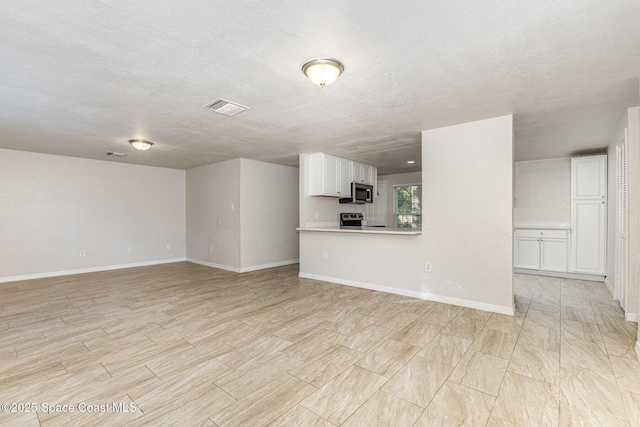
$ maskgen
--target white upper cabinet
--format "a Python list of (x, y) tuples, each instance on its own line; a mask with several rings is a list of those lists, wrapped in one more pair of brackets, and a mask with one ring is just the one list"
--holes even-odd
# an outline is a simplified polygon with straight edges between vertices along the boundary
[(320, 195), (336, 197), (347, 197), (350, 195), (351, 169), (351, 161), (333, 155), (320, 153), (310, 155), (310, 195)]
[(346, 197), (350, 196), (351, 192), (351, 184), (352, 180), (351, 169), (351, 162), (350, 160), (338, 157), (338, 167), (339, 169), (337, 194), (342, 197)]
[(373, 185), (374, 181), (374, 166), (368, 165), (358, 162), (353, 161), (352, 164), (353, 177), (353, 181), (366, 184)]
[(607, 178), (606, 174), (607, 162), (607, 155), (595, 156), (571, 158), (572, 184), (572, 200), (602, 199), (606, 199)]
[(367, 184), (374, 185), (377, 179), (377, 168), (364, 164), (329, 154), (323, 153), (316, 153), (309, 156), (310, 161), (309, 188), (311, 196), (351, 197), (351, 182), (354, 181)]

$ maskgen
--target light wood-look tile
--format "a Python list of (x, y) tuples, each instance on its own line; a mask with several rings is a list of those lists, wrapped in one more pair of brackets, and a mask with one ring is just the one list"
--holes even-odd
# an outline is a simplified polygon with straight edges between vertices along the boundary
[(440, 333), (430, 341), (418, 354), (419, 356), (455, 367), (470, 346), (474, 342), (470, 339), (462, 338), (455, 336), (451, 336)]
[(395, 396), (379, 391), (378, 391), (341, 425), (347, 427), (378, 426), (411, 427), (421, 415), (423, 408), (410, 403)]
[(434, 337), (441, 331), (442, 327), (424, 322), (420, 321), (415, 321), (407, 326), (403, 329), (392, 336), (396, 340), (420, 347), (426, 346), (430, 340)]
[(284, 374), (242, 399), (218, 411), (211, 411), (210, 419), (218, 426), (264, 426), (274, 421), (296, 404), (314, 392), (316, 388), (288, 374)]
[(472, 350), (478, 351), (489, 355), (496, 356), (506, 359), (510, 358), (519, 336), (510, 333), (488, 328), (485, 328), (478, 336), (472, 344), (471, 349)]
[(303, 407), (299, 405), (295, 405), (283, 414), (272, 423), (268, 424), (269, 427), (289, 427), (294, 426), (317, 427), (333, 427), (334, 425), (326, 420)]
[(363, 353), (358, 352), (339, 345), (335, 345), (322, 353), (316, 358), (290, 371), (291, 374), (317, 387), (321, 387), (347, 369), (362, 357)]
[(559, 408), (558, 393), (558, 386), (507, 372), (495, 403), (492, 414), (498, 418), (523, 426), (532, 426), (536, 425), (559, 426), (558, 413)]
[(414, 356), (398, 373), (397, 372), (381, 390), (424, 408), (426, 407), (449, 376), (453, 369), (451, 366), (417, 356)]
[(640, 415), (640, 365), (634, 351), (638, 325), (627, 321), (603, 283), (522, 275), (514, 275), (515, 317), (301, 278), (295, 265), (239, 274), (183, 262), (160, 265), (0, 284), (0, 402), (119, 403), (133, 404), (137, 410), (129, 413), (0, 413), (0, 425), (43, 426), (100, 425), (110, 426), (167, 425), (233, 426), (434, 425), (475, 425), (494, 427), (553, 425), (636, 425)]
[(613, 375), (606, 375), (587, 369), (582, 368), (563, 376), (560, 383), (560, 425), (591, 425), (628, 426), (624, 405)]
[(357, 366), (353, 366), (323, 386), (300, 403), (304, 407), (321, 416), (336, 425), (340, 425), (348, 418), (386, 382), (387, 378)]
[(494, 397), (472, 389), (447, 381), (442, 387), (414, 426), (419, 427), (454, 426), (484, 426), (490, 415), (495, 399)]
[(386, 377), (390, 378), (418, 352), (420, 348), (415, 346), (390, 339), (384, 342), (358, 361), (356, 365)]
[(449, 377), (449, 381), (477, 390), (496, 397), (502, 383), (509, 361), (503, 358), (469, 350), (458, 364)]
[(551, 384), (558, 384), (559, 380), (560, 353), (543, 349), (538, 347), (533, 347), (521, 345), (517, 345), (514, 350), (508, 367), (508, 371), (525, 377), (547, 382)]

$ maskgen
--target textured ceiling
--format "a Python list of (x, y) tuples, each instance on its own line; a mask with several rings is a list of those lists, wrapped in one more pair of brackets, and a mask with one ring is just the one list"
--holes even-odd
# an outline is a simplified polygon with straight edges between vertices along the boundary
[[(640, 0), (540, 0), (533, 2), (518, 0), (395, 2), (375, 0), (307, 2), (287, 0), (278, 2), (191, 0), (185, 3), (165, 0), (36, 1), (1, 0), (0, 5), (0, 147), (13, 149), (176, 168), (189, 168), (239, 157), (297, 166), (297, 153), (323, 151), (377, 165), (382, 174), (420, 170), (420, 131), (505, 114), (515, 115), (516, 155), (519, 160), (559, 157), (607, 145), (626, 107), (639, 105), (640, 43)], [(332, 56), (345, 63), (345, 72), (336, 83), (323, 89), (314, 85), (300, 72), (301, 65), (313, 56)], [(219, 97), (251, 107), (235, 117), (222, 116), (200, 107)], [(148, 152), (136, 152), (126, 141), (139, 136), (156, 143)], [(130, 154), (117, 159), (104, 156), (108, 150)]]

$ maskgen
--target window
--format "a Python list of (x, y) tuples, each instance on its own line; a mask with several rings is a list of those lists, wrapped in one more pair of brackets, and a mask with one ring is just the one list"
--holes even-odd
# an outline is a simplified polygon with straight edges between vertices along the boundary
[(413, 184), (409, 185), (400, 185), (394, 186), (394, 207), (395, 227), (400, 228), (420, 229), (422, 224), (421, 216), (422, 210), (422, 203), (421, 184)]

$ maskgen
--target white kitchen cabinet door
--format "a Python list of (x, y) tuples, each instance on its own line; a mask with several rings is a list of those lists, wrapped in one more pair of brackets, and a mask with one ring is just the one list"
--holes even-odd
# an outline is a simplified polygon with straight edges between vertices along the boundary
[(347, 159), (342, 158), (338, 158), (337, 194), (343, 197), (349, 197), (351, 194), (351, 183), (352, 179), (351, 174), (351, 161)]
[[(377, 167), (373, 166), (371, 166), (371, 183), (374, 187), (374, 194), (373, 192), (374, 199), (380, 197), (381, 193), (379, 189), (378, 190), (377, 171)], [(386, 197), (386, 187), (385, 189), (385, 199)], [(385, 182), (385, 187), (386, 185), (386, 180)], [(386, 206), (385, 208), (385, 213), (386, 211)], [(386, 220), (386, 216), (385, 214), (385, 218)]]
[(339, 185), (339, 180), (338, 176), (339, 170), (339, 158), (335, 156), (329, 155), (324, 155), (324, 160), (323, 164), (324, 170), (324, 175), (323, 190), (322, 194), (329, 195), (339, 195), (338, 189)]
[(352, 180), (355, 182), (361, 183), (365, 183), (367, 181), (368, 177), (366, 173), (366, 165), (363, 164), (359, 162), (353, 161), (352, 164)]
[(516, 268), (540, 270), (540, 242), (538, 237), (517, 237), (516, 235), (514, 242), (514, 267)]
[(607, 155), (598, 156), (580, 157), (571, 159), (572, 185), (572, 200), (606, 199), (607, 175)]
[(574, 200), (572, 204), (572, 233), (571, 237), (572, 257), (572, 272), (590, 274), (605, 275), (606, 253), (606, 243), (607, 205), (605, 201), (597, 200)]
[(310, 154), (310, 178), (309, 183), (310, 187), (310, 195), (315, 196), (315, 195), (339, 197), (349, 197), (351, 190), (350, 186), (351, 180), (351, 161), (337, 156), (323, 153)]
[(550, 271), (567, 272), (567, 239), (550, 239), (544, 238), (540, 240), (540, 270)]
[(374, 185), (376, 183), (377, 175), (377, 168), (375, 172), (373, 166), (353, 161), (352, 164), (352, 180), (356, 182), (370, 185)]

